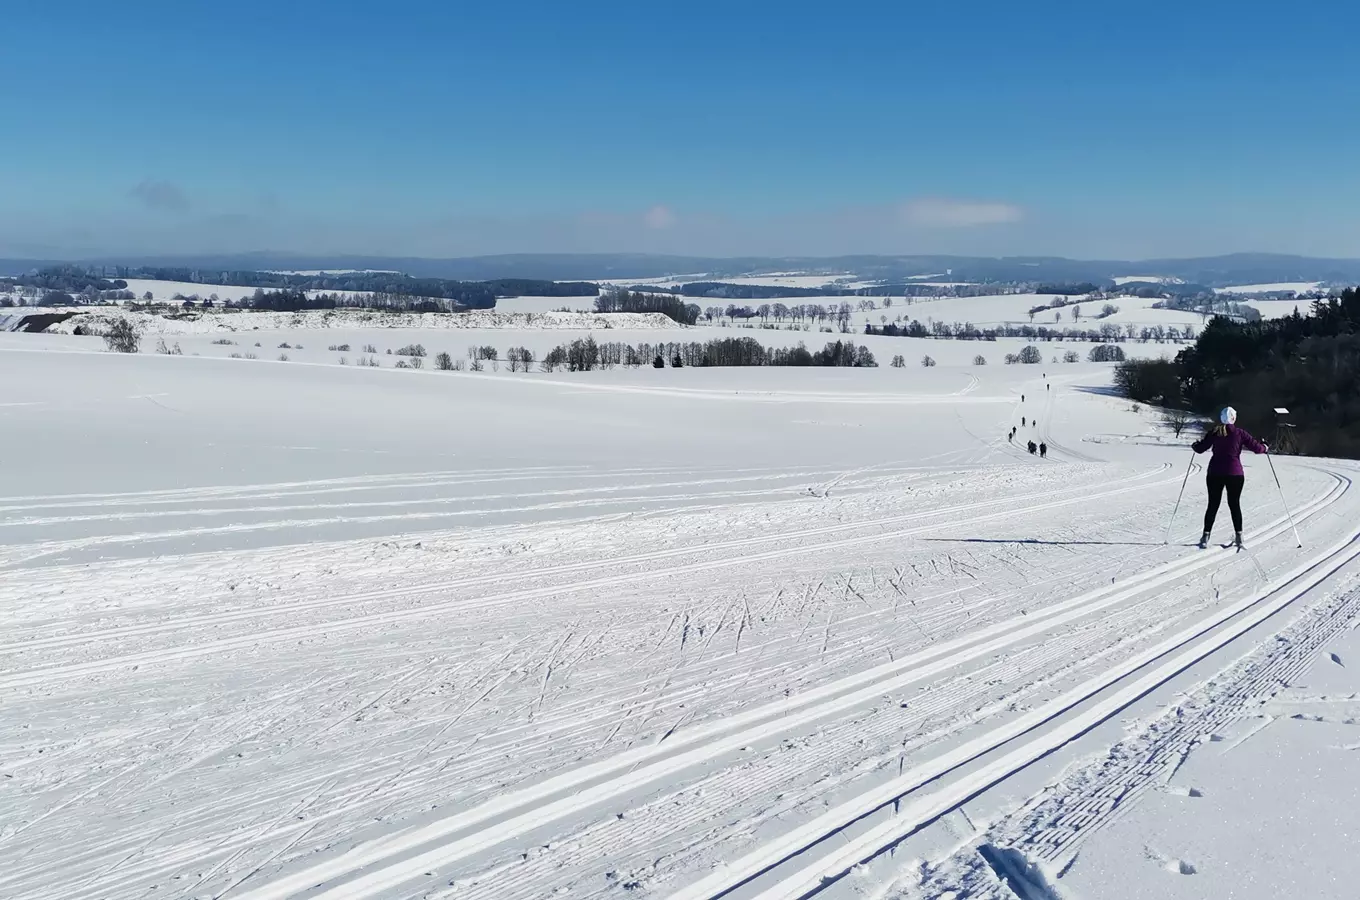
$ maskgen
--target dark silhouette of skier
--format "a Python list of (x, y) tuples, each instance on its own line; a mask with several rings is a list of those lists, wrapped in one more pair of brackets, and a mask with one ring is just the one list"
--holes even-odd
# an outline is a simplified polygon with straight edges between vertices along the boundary
[(1036, 444), (1031, 440), (1028, 444), (1028, 452), (1032, 455), (1036, 453)]
[(1022, 426), (1025, 426), (1027, 423), (1027, 418), (1022, 416)]
[(1047, 448), (1047, 444), (1041, 442), (1039, 446), (1039, 454), (1042, 458), (1046, 458)]

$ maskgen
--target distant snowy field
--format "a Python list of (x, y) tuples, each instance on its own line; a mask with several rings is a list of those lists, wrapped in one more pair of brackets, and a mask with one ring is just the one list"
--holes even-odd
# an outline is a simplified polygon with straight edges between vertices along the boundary
[[(379, 366), (390, 367), (400, 358), (387, 354), (410, 344), (422, 344), (430, 357), (442, 351), (464, 360), (470, 347), (494, 346), (503, 361), (510, 347), (527, 347), (539, 360), (549, 350), (578, 338), (592, 337), (598, 342), (618, 342), (631, 345), (700, 342), (729, 338), (750, 338), (767, 347), (795, 347), (801, 343), (814, 352), (837, 339), (869, 347), (881, 368), (887, 368), (895, 355), (902, 355), (907, 365), (918, 369), (924, 356), (930, 356), (938, 365), (974, 367), (974, 358), (981, 355), (991, 367), (1003, 365), (1005, 355), (1017, 353), (1032, 342), (1017, 338), (992, 341), (959, 341), (800, 331), (747, 329), (742, 327), (634, 328), (619, 324), (603, 327), (526, 328), (522, 327), (366, 327), (351, 324), (322, 329), (262, 328), (258, 330), (149, 333), (143, 340), (142, 353), (152, 353), (159, 339), (171, 347), (178, 345), (184, 354), (222, 358), (253, 353), (261, 360), (273, 360), (285, 353), (291, 362), (337, 365), (342, 358), (354, 365), (366, 346), (375, 347)], [(93, 335), (0, 333), (0, 349), (11, 348), (103, 352), (103, 339)], [(1184, 344), (1130, 343), (1120, 345), (1129, 358), (1173, 356)], [(1083, 363), (1094, 344), (1074, 341), (1037, 343), (1046, 360), (1060, 359), (1069, 350), (1078, 353)], [(347, 344), (348, 350), (329, 350)]]
[[(559, 342), (583, 331), (517, 328), (302, 327), (175, 335), (186, 356), (110, 354), (95, 336), (0, 334), (0, 423), (12, 454), (0, 471), (0, 692), (0, 896), (30, 899), (107, 898), (540, 900), (545, 897), (1015, 899), (997, 872), (1024, 872), (1035, 897), (1315, 897), (1360, 878), (1351, 776), (1360, 573), (1360, 466), (1331, 460), (1277, 459), (1280, 493), (1263, 459), (1247, 457), (1247, 553), (1194, 549), (1203, 485), (1198, 469), (1173, 522), (1190, 455), (1154, 412), (1111, 396), (1109, 365), (1000, 366), (999, 353), (1024, 344), (876, 339), (879, 369), (649, 369), (578, 373), (396, 371), (384, 350), (409, 342)], [(596, 338), (694, 339), (728, 334), (820, 344), (839, 335), (710, 328), (605, 329)], [(381, 368), (340, 367), (324, 344), (344, 338), (377, 342)], [(1279, 847), (1307, 865), (1281, 865), (1260, 847)], [(923, 369), (922, 348), (953, 362)], [(1297, 549), (1283, 499), (1306, 547)], [(895, 347), (911, 365), (886, 366)]]
[(1218, 293), (1231, 293), (1248, 294), (1292, 291), (1298, 293), (1313, 291), (1318, 289), (1322, 286), (1322, 282), (1282, 282), (1280, 283), (1267, 283), (1229, 286), (1215, 289)]
[(1166, 276), (1150, 275), (1125, 275), (1123, 276), (1117, 276), (1112, 279), (1117, 285), (1122, 285), (1137, 282), (1141, 282), (1158, 284), (1169, 283), (1176, 283), (1180, 280)]

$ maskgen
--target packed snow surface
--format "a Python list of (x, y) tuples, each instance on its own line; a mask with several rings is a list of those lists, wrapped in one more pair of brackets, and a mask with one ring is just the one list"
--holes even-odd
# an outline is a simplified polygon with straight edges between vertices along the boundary
[[(1248, 897), (1345, 896), (1357, 877), (1353, 731), (1360, 512), (1351, 462), (1284, 459), (1247, 458), (1246, 551), (1196, 550), (1204, 473), (1156, 414), (1110, 395), (1108, 365), (841, 369), (650, 369), (579, 373), (443, 372), (97, 351), (97, 338), (6, 334), (0, 344), (0, 415), (11, 456), (0, 470), (0, 692), (0, 896), (30, 898), (325, 898), (764, 897)], [(1225, 508), (1213, 537), (1230, 536)]]

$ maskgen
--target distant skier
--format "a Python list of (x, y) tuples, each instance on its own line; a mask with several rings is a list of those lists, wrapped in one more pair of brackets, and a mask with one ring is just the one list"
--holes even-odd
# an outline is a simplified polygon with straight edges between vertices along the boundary
[(1022, 403), (1023, 403), (1025, 399), (1025, 395), (1023, 394), (1022, 393), (1021, 398)]
[(1036, 444), (1031, 440), (1028, 444), (1028, 452), (1032, 455), (1036, 453)]
[(1244, 430), (1236, 426), (1237, 412), (1230, 406), (1222, 409), (1219, 418), (1221, 423), (1215, 426), (1202, 438), (1191, 445), (1196, 454), (1212, 449), (1212, 456), (1206, 471), (1208, 502), (1204, 519), (1204, 529), (1199, 548), (1207, 547), (1214, 522), (1225, 488), (1235, 534), (1234, 544), (1241, 549), (1243, 521), (1240, 505), (1240, 499), (1244, 484), (1244, 471), (1239, 457), (1244, 447), (1258, 454), (1268, 453), (1268, 447)]
[(1039, 454), (1042, 458), (1046, 458), (1047, 448), (1046, 443), (1041, 442), (1039, 445)]
[(1022, 416), (1022, 426), (1028, 425), (1027, 424), (1027, 418)]

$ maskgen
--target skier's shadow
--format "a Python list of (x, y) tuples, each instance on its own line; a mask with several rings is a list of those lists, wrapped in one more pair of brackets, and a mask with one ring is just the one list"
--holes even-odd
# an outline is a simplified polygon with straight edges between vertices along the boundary
[(993, 538), (926, 538), (922, 540), (934, 542), (1001, 544), (1018, 544), (1048, 546), (1166, 546), (1160, 542), (1134, 541), (1065, 541), (1015, 538), (1011, 539)]

